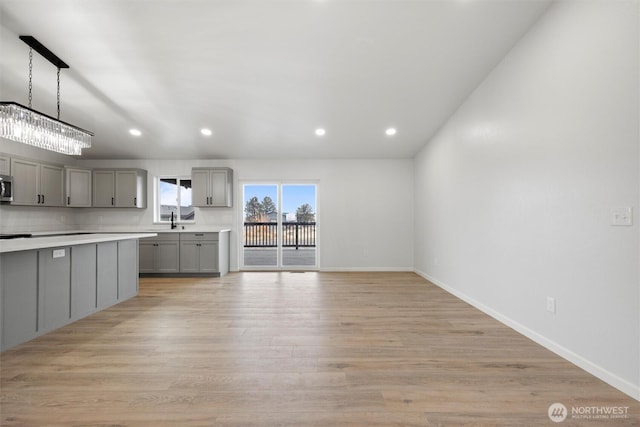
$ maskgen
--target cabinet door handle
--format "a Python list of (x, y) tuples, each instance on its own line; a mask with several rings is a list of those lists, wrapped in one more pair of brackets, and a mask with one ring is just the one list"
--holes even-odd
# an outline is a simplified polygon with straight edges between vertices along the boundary
[(137, 197), (134, 197), (134, 206), (137, 206)]
[(45, 195), (42, 195), (42, 204), (46, 203), (45, 202)]
[(111, 204), (113, 207), (114, 203), (114, 197), (112, 197), (111, 200)]
[(70, 205), (70, 196), (68, 196), (67, 199), (67, 204)]

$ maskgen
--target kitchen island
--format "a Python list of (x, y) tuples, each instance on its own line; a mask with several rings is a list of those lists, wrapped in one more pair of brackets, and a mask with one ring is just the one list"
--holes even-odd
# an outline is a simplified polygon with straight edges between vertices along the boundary
[(66, 233), (0, 241), (0, 349), (3, 351), (86, 316), (136, 296), (138, 292), (138, 239), (155, 237), (156, 233)]

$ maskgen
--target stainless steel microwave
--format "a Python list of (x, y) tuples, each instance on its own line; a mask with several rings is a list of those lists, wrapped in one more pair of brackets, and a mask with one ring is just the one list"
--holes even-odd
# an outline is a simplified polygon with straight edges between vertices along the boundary
[(4, 175), (0, 175), (0, 202), (11, 202), (13, 199), (13, 181), (11, 176)]

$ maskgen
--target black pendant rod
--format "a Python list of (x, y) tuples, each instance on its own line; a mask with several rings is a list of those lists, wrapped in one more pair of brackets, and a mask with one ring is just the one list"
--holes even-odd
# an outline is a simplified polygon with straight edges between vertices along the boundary
[(20, 39), (32, 48), (50, 62), (57, 68), (69, 68), (69, 66), (52, 52), (32, 36), (19, 36)]

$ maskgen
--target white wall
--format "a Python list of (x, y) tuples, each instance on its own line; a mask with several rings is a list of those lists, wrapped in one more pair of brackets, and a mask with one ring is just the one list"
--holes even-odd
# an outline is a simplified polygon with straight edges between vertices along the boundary
[[(640, 400), (640, 380), (639, 193), (639, 1), (558, 1), (513, 49), (415, 159), (415, 268), (423, 275)], [(635, 217), (633, 227), (610, 227), (610, 207), (633, 206)], [(545, 311), (546, 296), (557, 298), (557, 314)]]
[(235, 184), (234, 208), (197, 208), (196, 219), (198, 225), (227, 226), (232, 228), (231, 267), (235, 271), (238, 267), (238, 230), (243, 208), (241, 188), (239, 182), (248, 180), (263, 181), (318, 181), (319, 258), (321, 270), (340, 271), (358, 270), (381, 271), (397, 270), (408, 271), (413, 270), (413, 163), (411, 159), (401, 160), (206, 160), (177, 161), (157, 160), (79, 161), (81, 165), (92, 167), (135, 167), (149, 170), (149, 208), (142, 210), (120, 209), (80, 209), (81, 213), (76, 218), (77, 224), (84, 227), (96, 227), (114, 225), (137, 226), (147, 227), (153, 223), (153, 176), (172, 174), (190, 176), (192, 166), (226, 166), (233, 168)]

